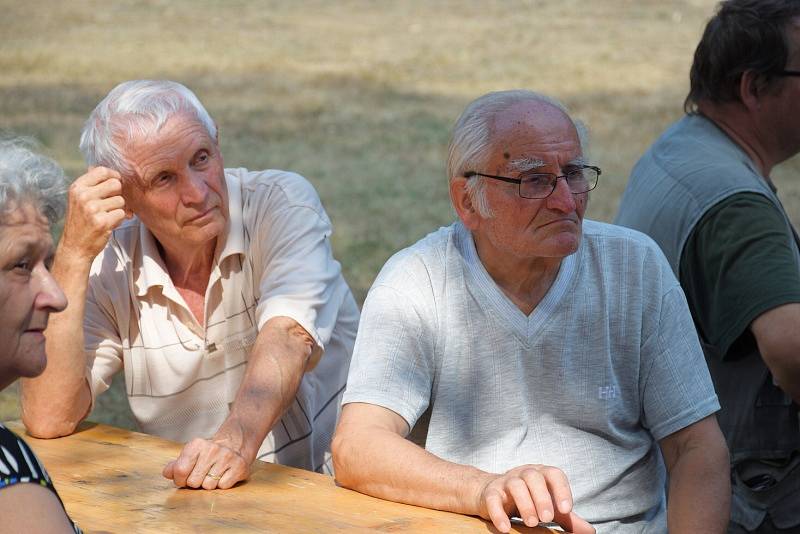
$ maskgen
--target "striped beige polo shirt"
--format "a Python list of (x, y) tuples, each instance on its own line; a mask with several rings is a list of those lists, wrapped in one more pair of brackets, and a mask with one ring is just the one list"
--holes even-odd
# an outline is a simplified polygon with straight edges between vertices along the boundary
[(107, 246), (94, 262), (90, 276), (84, 325), (87, 360), (87, 374), (93, 397), (109, 388), (113, 375), (123, 369), (128, 401), (142, 431), (184, 443), (196, 437), (211, 438), (227, 416), (245, 372), (248, 357), (260, 328), (273, 316), (291, 317), (307, 330), (325, 351), (318, 365), (304, 376), (294, 403), (265, 439), (258, 458), (298, 467), (329, 472), (329, 450), (358, 323), (358, 308), (331, 252), (331, 223), (311, 183), (297, 174), (281, 171), (250, 172), (245, 169), (225, 169), (229, 201), (229, 219), (225, 238), (218, 240), (212, 272), (205, 295), (205, 325), (199, 324), (169, 278), (154, 237), (136, 217), (114, 231)]

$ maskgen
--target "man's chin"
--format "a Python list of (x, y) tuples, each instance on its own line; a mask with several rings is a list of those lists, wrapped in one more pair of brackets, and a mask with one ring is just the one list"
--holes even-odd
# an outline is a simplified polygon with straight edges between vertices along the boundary
[(551, 237), (548, 241), (550, 241), (550, 248), (552, 252), (551, 257), (565, 257), (574, 254), (579, 248), (581, 240), (581, 231), (575, 232), (562, 232)]
[(183, 235), (185, 240), (200, 245), (204, 244), (221, 236), (225, 230), (226, 226), (226, 222), (224, 218), (220, 217), (214, 219), (203, 225), (193, 226), (194, 225), (184, 227)]

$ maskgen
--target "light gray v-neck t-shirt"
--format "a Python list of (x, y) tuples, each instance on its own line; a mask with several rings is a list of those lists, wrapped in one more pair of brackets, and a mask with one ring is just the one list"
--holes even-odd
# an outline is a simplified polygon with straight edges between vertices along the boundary
[(586, 219), (579, 251), (563, 260), (555, 282), (530, 316), (524, 315), (499, 289), (480, 262), (470, 233), (459, 223), (442, 228), (393, 256), (380, 272), (365, 301), (343, 403), (360, 402), (383, 406), (401, 415), (412, 428), (426, 411), (431, 415), (424, 447), (440, 458), (498, 474), (525, 463), (548, 464), (562, 469), (570, 480), (576, 512), (604, 532), (666, 532), (665, 472), (657, 441), (717, 411), (719, 406), (682, 290), (656, 243), (642, 233)]

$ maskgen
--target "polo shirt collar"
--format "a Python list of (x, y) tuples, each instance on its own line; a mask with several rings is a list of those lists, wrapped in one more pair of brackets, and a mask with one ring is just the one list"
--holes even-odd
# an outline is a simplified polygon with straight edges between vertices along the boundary
[(134, 256), (134, 267), (139, 267), (134, 270), (136, 292), (139, 297), (144, 296), (151, 288), (159, 286), (166, 288), (172, 285), (167, 271), (160, 253), (156, 239), (140, 220), (137, 220), (139, 229), (139, 247)]
[(225, 259), (233, 255), (245, 255), (245, 247), (242, 198), (242, 185), (239, 179), (235, 174), (226, 171), (225, 176), (228, 198), (228, 219), (226, 229), (226, 234), (222, 243), (218, 242), (217, 247), (217, 251), (222, 250), (217, 254), (218, 262), (221, 265)]

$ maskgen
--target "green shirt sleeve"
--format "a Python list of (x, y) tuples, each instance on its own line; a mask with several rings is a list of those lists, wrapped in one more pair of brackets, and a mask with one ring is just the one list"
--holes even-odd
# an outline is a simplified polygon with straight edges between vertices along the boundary
[(755, 341), (749, 331), (749, 324), (761, 314), (773, 308), (787, 303), (800, 302), (800, 272), (782, 214), (769, 199), (756, 193), (738, 193), (727, 198), (709, 210), (694, 228), (685, 245), (681, 256), (679, 276), (700, 335), (704, 341), (716, 347), (725, 358), (735, 357), (733, 349), (743, 343), (752, 345)]

